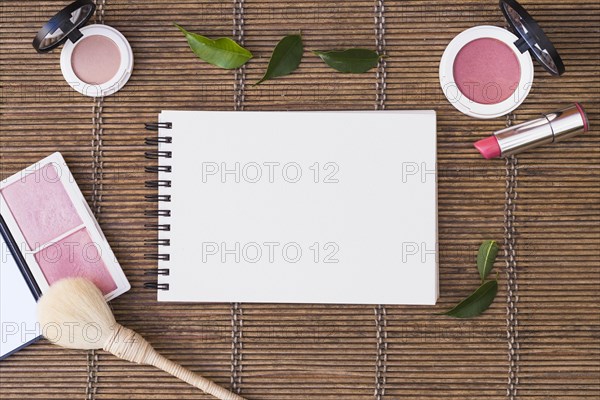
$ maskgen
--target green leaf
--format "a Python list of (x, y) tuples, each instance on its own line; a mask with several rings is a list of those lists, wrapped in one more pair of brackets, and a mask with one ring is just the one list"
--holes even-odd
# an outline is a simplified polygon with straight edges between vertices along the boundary
[(371, 50), (356, 48), (352, 48), (341, 51), (313, 51), (313, 53), (320, 57), (327, 65), (340, 72), (347, 73), (363, 73), (375, 67), (378, 63), (381, 56), (377, 54), (377, 52)]
[(253, 57), (251, 53), (231, 39), (224, 37), (213, 40), (198, 34), (189, 32), (176, 23), (175, 25), (185, 36), (192, 51), (201, 59), (213, 65), (226, 69), (233, 69), (238, 68), (244, 64)]
[(488, 275), (492, 268), (497, 256), (498, 250), (498, 246), (496, 241), (491, 240), (487, 240), (482, 243), (479, 249), (477, 259), (477, 266), (482, 283)]
[(479, 315), (489, 307), (493, 301), (497, 293), (498, 285), (496, 280), (492, 280), (484, 283), (469, 296), (453, 308), (443, 314), (453, 317), (460, 318), (470, 318)]
[(255, 85), (257, 85), (267, 80), (282, 76), (288, 75), (297, 69), (303, 54), (303, 45), (301, 35), (289, 35), (280, 40), (274, 49), (272, 54), (266, 71), (264, 75)]

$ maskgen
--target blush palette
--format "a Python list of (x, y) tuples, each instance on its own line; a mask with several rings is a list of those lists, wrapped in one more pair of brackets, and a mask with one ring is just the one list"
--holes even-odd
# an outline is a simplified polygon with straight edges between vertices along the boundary
[(30, 167), (8, 178), (0, 183), (0, 212), (22, 255), (33, 278), (43, 293), (46, 288), (62, 278), (71, 277), (84, 277), (95, 283), (109, 300), (127, 291), (130, 286), (120, 266), (60, 153), (55, 153)]

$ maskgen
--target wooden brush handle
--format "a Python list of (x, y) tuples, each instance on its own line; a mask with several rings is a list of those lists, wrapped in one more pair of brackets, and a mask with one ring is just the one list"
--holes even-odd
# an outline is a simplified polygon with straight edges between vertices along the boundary
[(244, 398), (191, 371), (159, 354), (143, 337), (132, 330), (117, 324), (114, 328), (113, 332), (110, 338), (104, 346), (103, 349), (123, 359), (140, 364), (153, 365), (221, 400), (245, 400)]

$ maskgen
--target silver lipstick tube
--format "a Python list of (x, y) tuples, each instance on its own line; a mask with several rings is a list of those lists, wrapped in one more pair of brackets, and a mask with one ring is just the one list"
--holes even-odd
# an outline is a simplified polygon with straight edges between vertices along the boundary
[(508, 156), (525, 151), (543, 144), (553, 143), (571, 137), (580, 132), (582, 128), (585, 133), (588, 129), (588, 119), (582, 106), (576, 103), (572, 105), (557, 111), (542, 115), (542, 117), (503, 129), (494, 133), (500, 147), (501, 152), (501, 156)]

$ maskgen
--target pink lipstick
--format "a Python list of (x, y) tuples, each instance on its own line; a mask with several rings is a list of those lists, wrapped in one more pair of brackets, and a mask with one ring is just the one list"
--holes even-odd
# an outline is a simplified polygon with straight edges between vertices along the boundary
[(582, 132), (587, 132), (589, 128), (589, 121), (583, 108), (578, 102), (570, 106), (560, 110), (545, 114), (538, 118), (494, 132), (492, 136), (485, 138), (474, 143), (475, 148), (487, 159), (510, 156), (542, 145), (560, 141)]

